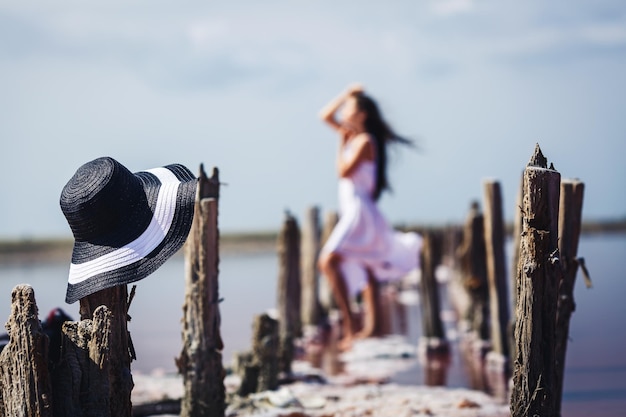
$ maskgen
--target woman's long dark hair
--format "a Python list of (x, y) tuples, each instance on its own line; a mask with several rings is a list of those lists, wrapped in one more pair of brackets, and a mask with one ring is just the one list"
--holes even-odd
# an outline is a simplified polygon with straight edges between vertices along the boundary
[(391, 188), (387, 178), (387, 145), (391, 143), (399, 143), (412, 146), (414, 145), (413, 141), (398, 135), (393, 131), (383, 118), (376, 102), (370, 97), (361, 92), (352, 94), (356, 100), (357, 108), (366, 114), (364, 125), (366, 131), (373, 136), (376, 144), (376, 163), (377, 161), (376, 185), (372, 197), (376, 202), (384, 191)]

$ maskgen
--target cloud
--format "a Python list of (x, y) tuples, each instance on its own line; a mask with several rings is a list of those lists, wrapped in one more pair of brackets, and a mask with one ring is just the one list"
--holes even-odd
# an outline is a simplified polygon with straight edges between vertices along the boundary
[(475, 5), (473, 0), (436, 0), (431, 3), (430, 9), (433, 14), (439, 16), (449, 16), (461, 14), (469, 12), (473, 10)]
[(185, 29), (186, 34), (188, 39), (195, 48), (199, 50), (209, 50), (213, 48), (218, 44), (230, 38), (231, 34), (229, 22), (225, 19), (203, 19), (195, 21), (189, 23)]
[(579, 36), (582, 40), (599, 45), (613, 46), (626, 44), (626, 22), (612, 23), (613, 22), (605, 24), (597, 24), (584, 27), (580, 29)]
[(514, 65), (568, 65), (578, 62), (584, 62), (591, 58), (611, 55), (620, 56), (626, 49), (626, 26), (613, 23), (592, 22), (594, 23), (581, 22), (575, 25), (556, 27), (545, 27), (533, 29), (492, 40), (484, 51), (487, 56), (502, 62), (508, 62)]

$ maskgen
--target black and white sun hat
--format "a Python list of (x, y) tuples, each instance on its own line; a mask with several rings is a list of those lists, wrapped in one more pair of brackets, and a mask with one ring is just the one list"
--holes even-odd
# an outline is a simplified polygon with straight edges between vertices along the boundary
[(62, 190), (59, 203), (75, 238), (69, 274), (66, 301), (71, 303), (100, 290), (141, 280), (153, 272), (182, 247), (189, 233), (193, 219), (197, 180), (190, 170), (179, 164), (175, 164), (133, 173), (113, 158), (103, 157), (87, 163), (80, 167)]

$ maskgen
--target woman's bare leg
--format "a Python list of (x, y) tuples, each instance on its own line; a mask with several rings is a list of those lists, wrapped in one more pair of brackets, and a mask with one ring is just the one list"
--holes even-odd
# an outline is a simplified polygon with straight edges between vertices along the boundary
[(350, 302), (346, 285), (343, 275), (340, 269), (341, 256), (335, 253), (330, 253), (320, 258), (319, 267), (330, 283), (335, 299), (342, 315), (343, 325), (343, 336), (339, 343), (339, 350), (344, 351), (351, 348), (354, 337), (354, 321), (350, 306)]
[(375, 336), (379, 334), (381, 322), (381, 317), (380, 296), (378, 288), (378, 283), (370, 270), (368, 270), (368, 283), (362, 294), (365, 311), (364, 323), (363, 327), (355, 336), (355, 338), (366, 338)]

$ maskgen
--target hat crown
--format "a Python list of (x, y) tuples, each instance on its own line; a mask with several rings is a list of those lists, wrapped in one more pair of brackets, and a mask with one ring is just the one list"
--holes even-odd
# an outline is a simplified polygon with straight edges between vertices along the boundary
[(139, 179), (121, 164), (111, 157), (102, 157), (82, 165), (64, 187), (61, 194), (60, 203), (62, 211), (67, 220), (76, 241), (96, 241), (108, 235), (117, 233), (127, 220), (139, 211), (150, 210), (142, 185)]

